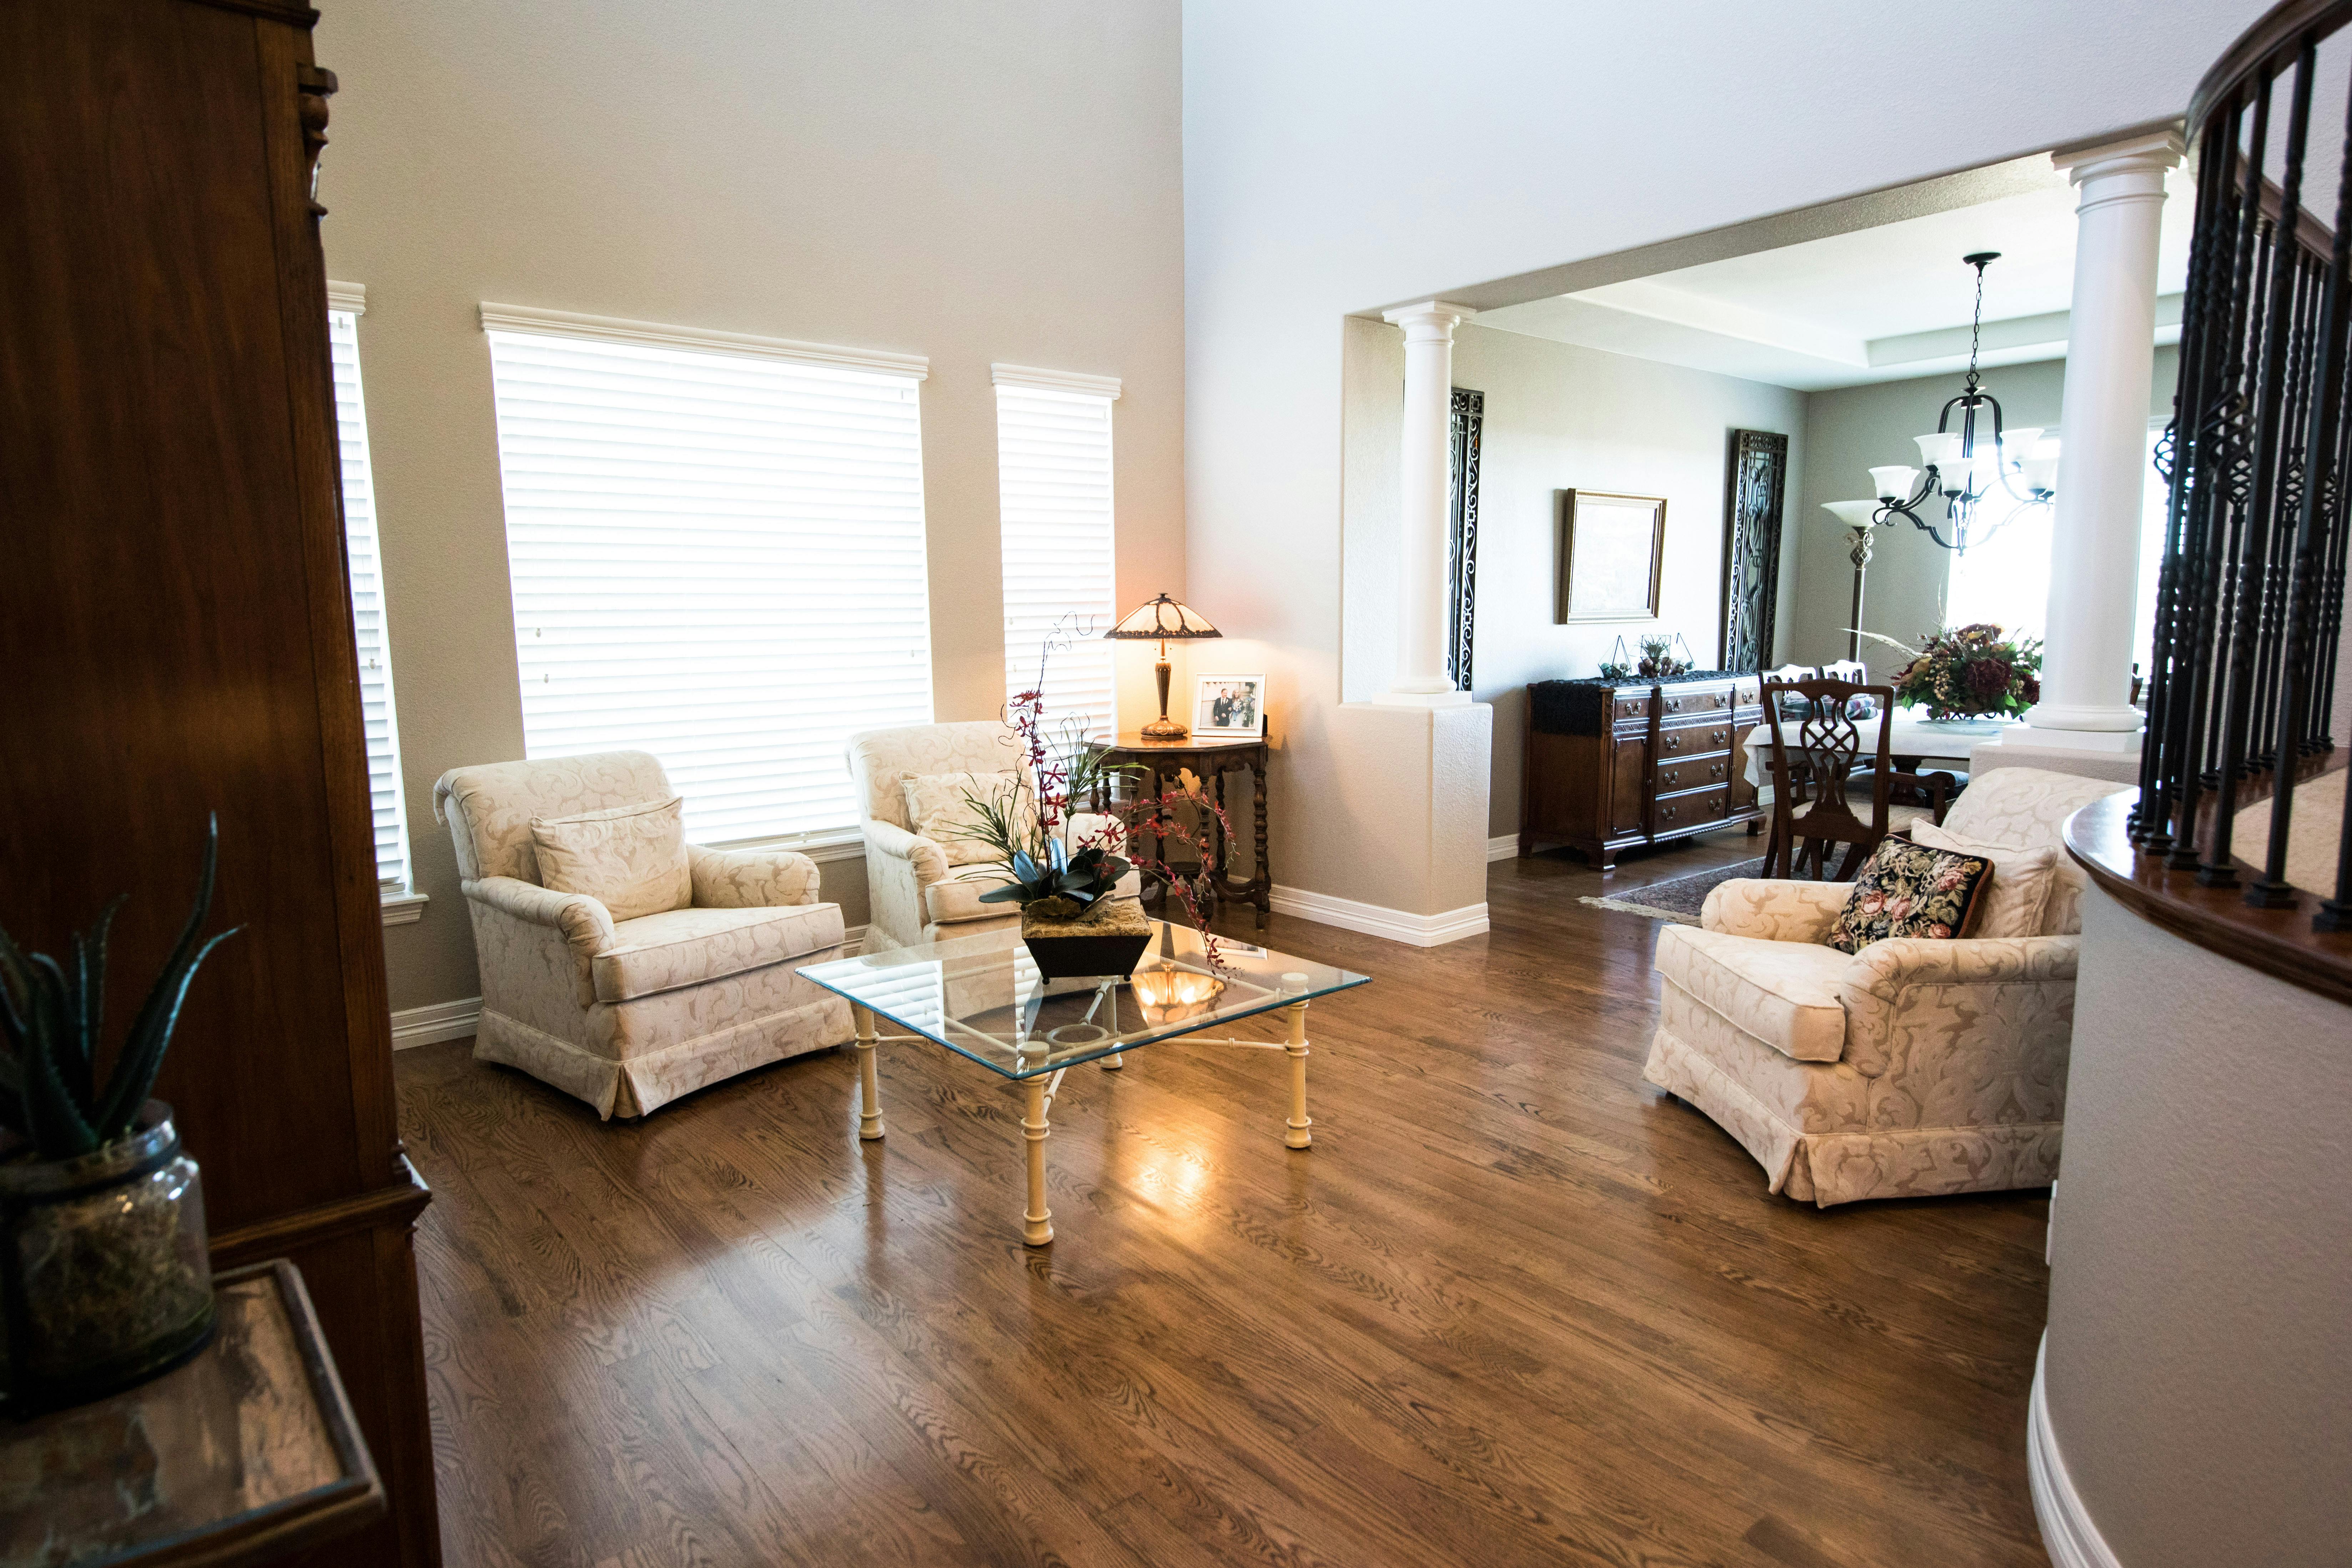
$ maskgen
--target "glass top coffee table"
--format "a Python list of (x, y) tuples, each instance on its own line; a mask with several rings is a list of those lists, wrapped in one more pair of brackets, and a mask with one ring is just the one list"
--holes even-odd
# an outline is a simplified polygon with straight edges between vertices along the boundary
[[(1311, 1122), (1306, 1112), (1307, 1006), (1311, 999), (1368, 983), (1368, 976), (1219, 938), (1213, 965), (1197, 931), (1156, 921), (1153, 945), (1128, 976), (1048, 980), (1039, 973), (1015, 928), (803, 967), (800, 975), (850, 1000), (855, 1016), (861, 1083), (860, 1137), (883, 1138), (874, 1052), (880, 1040), (925, 1039), (1024, 1085), (1027, 1161), (1024, 1242), (1041, 1247), (1054, 1238), (1045, 1200), (1044, 1148), (1052, 1098), (1068, 1068), (1092, 1061), (1118, 1070), (1127, 1051), (1174, 1038), (1286, 1051), (1290, 1058), (1290, 1108), (1284, 1142), (1300, 1151), (1311, 1145)], [(1244, 1017), (1279, 1010), (1287, 1015), (1287, 1042), (1203, 1037), (1200, 1032)], [(877, 1016), (913, 1033), (877, 1035)]]

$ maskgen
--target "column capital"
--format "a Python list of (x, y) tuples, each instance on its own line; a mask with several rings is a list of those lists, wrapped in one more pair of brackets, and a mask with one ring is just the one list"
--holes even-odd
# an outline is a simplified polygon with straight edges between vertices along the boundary
[(2108, 174), (2153, 173), (2159, 175), (2184, 162), (2187, 142), (2179, 127), (2168, 124), (2119, 138), (2056, 150), (2050, 154), (2054, 171), (2064, 173), (2076, 186)]
[(1383, 311), (1382, 320), (1406, 329), (1408, 340), (1450, 340), (1454, 327), (1475, 317), (1478, 312), (1472, 308), (1443, 300), (1432, 300)]

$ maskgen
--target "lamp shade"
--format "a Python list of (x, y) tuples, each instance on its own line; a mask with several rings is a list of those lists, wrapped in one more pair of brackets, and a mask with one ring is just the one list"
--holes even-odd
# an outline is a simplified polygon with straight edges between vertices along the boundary
[(1881, 497), (1908, 499), (1919, 471), (1910, 467), (1895, 465), (1871, 468), (1870, 471), (1876, 494)]
[(1875, 499), (1849, 500), (1823, 503), (1823, 509), (1837, 518), (1840, 522), (1851, 528), (1867, 529), (1873, 526), (1874, 514), (1879, 510), (1882, 503)]
[(1109, 638), (1165, 639), (1220, 637), (1223, 633), (1198, 612), (1163, 593), (1127, 615), (1103, 636)]

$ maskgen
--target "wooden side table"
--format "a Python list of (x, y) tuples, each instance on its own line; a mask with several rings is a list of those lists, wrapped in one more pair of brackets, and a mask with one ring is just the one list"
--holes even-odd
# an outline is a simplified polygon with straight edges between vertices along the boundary
[(1210, 908), (1202, 912), (1213, 915), (1217, 900), (1229, 900), (1255, 907), (1258, 930), (1265, 927), (1270, 909), (1271, 881), (1267, 821), (1267, 775), (1269, 743), (1264, 737), (1192, 737), (1170, 742), (1129, 731), (1102, 750), (1107, 764), (1139, 766), (1144, 773), (1128, 775), (1147, 797), (1160, 796), (1181, 771), (1191, 770), (1230, 819), (1226, 793), (1226, 773), (1247, 767), (1254, 775), (1252, 812), (1253, 856), (1252, 877), (1237, 882), (1231, 876), (1231, 844), (1221, 826), (1217, 831), (1217, 869), (1209, 890)]
[(214, 1276), (220, 1321), (215, 1339), (194, 1360), (142, 1385), (98, 1401), (0, 1427), (0, 1568), (218, 1567), (277, 1561), (287, 1552), (337, 1538), (383, 1517), (387, 1502), (295, 1267), (280, 1258)]

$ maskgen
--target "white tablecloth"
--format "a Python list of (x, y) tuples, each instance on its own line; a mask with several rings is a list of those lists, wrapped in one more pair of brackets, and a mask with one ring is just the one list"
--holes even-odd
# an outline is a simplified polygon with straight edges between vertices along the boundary
[[(1896, 715), (1889, 722), (1890, 754), (1896, 757), (1916, 757), (1966, 763), (1971, 749), (2013, 727), (2016, 721), (1987, 719), (1976, 720), (1932, 721)], [(1769, 802), (1770, 728), (1768, 722), (1750, 729), (1744, 739), (1747, 747), (1746, 779), (1764, 793), (1759, 798)], [(1857, 726), (1867, 752), (1874, 752), (1874, 723), (1862, 720)], [(1785, 721), (1783, 732), (1793, 735), (1797, 727), (1793, 721)]]

